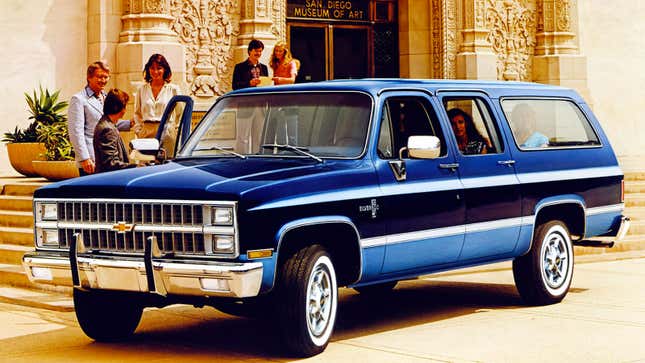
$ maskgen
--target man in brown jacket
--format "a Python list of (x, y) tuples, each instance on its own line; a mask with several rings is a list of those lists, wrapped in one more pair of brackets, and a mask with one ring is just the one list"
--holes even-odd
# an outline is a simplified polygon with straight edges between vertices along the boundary
[(127, 93), (118, 89), (112, 89), (108, 93), (105, 99), (103, 107), (103, 115), (97, 124), (94, 131), (93, 147), (95, 152), (96, 168), (96, 173), (135, 167), (135, 165), (129, 163), (127, 151), (118, 131), (116, 124), (125, 114), (125, 108), (129, 98)]

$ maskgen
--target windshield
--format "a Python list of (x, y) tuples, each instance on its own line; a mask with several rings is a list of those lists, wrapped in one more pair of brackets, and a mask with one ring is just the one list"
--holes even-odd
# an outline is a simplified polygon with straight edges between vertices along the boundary
[(369, 95), (353, 92), (310, 92), (308, 93), (284, 93), (225, 97), (206, 115), (178, 156), (183, 157), (222, 156), (230, 157), (269, 156), (311, 157), (317, 160), (324, 157), (339, 158), (352, 158), (360, 155), (365, 147), (372, 103)]

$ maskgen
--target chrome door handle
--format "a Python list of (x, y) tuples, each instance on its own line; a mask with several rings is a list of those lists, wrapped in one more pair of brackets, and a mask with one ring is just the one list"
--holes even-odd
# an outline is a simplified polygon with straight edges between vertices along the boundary
[(514, 165), (515, 164), (515, 160), (499, 160), (501, 161), (497, 161), (498, 165), (505, 165), (510, 167)]
[(454, 171), (459, 167), (459, 163), (441, 163), (443, 164), (439, 164), (439, 168), (444, 169), (449, 169), (452, 171)]

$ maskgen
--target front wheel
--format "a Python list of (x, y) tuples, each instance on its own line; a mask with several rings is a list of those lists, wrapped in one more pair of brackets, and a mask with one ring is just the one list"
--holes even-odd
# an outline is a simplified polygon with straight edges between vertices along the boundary
[(125, 339), (132, 335), (140, 321), (143, 311), (143, 307), (138, 298), (131, 295), (122, 294), (108, 291), (84, 291), (76, 289), (73, 292), (73, 296), (75, 311), (80, 327), (87, 336), (97, 341), (113, 341)]
[(301, 356), (311, 356), (321, 353), (326, 347), (334, 328), (337, 307), (338, 293), (335, 269), (329, 254), (319, 245), (313, 245), (300, 250), (290, 257), (282, 266), (278, 288), (279, 293), (277, 304), (282, 335), (288, 349), (294, 354)]
[(535, 232), (531, 249), (529, 253), (514, 260), (513, 265), (513, 273), (517, 288), (522, 298), (528, 303), (534, 305), (545, 305), (560, 302), (567, 294), (572, 280), (574, 261), (573, 249), (569, 232), (565, 224), (557, 219), (539, 225)]

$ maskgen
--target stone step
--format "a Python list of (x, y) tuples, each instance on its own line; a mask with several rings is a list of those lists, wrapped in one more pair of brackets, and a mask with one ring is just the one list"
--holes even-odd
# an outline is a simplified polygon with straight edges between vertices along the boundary
[(22, 258), (25, 253), (34, 251), (34, 247), (23, 246), (7, 244), (0, 244), (0, 263), (5, 264), (22, 265)]
[(20, 196), (4, 195), (0, 195), (0, 210), (25, 211), (29, 212), (33, 211), (32, 204), (33, 197), (29, 196)]
[(645, 171), (626, 171), (628, 172), (624, 172), (624, 177), (626, 181), (645, 181)]
[(4, 185), (3, 189), (1, 194), (5, 195), (18, 196), (33, 196), (35, 190), (50, 183), (50, 182), (43, 181), (41, 182), (32, 182), (12, 183)]
[(625, 204), (626, 208), (639, 207), (645, 207), (645, 193), (630, 193), (625, 195)]
[(645, 235), (645, 220), (632, 220), (630, 224), (630, 228), (628, 232), (628, 235)]
[(615, 244), (612, 248), (588, 247), (574, 246), (574, 255), (583, 255), (602, 254), (623, 252), (630, 251), (641, 250), (645, 250), (645, 235), (628, 235), (623, 239)]
[(30, 211), (12, 211), (0, 210), (0, 227), (12, 227), (33, 228), (33, 213)]
[(645, 180), (641, 181), (626, 181), (625, 184), (625, 192), (626, 194), (635, 193), (645, 193)]
[(34, 246), (34, 230), (31, 228), (9, 227), (0, 227), (0, 243), (5, 244), (9, 244), (25, 246)]
[(643, 207), (629, 207), (624, 210), (623, 214), (629, 217), (632, 221), (632, 222), (641, 220), (645, 220), (645, 206)]
[(26, 273), (21, 265), (5, 264), (0, 263), (0, 285), (18, 286), (19, 287), (34, 288), (34, 286), (29, 280)]

